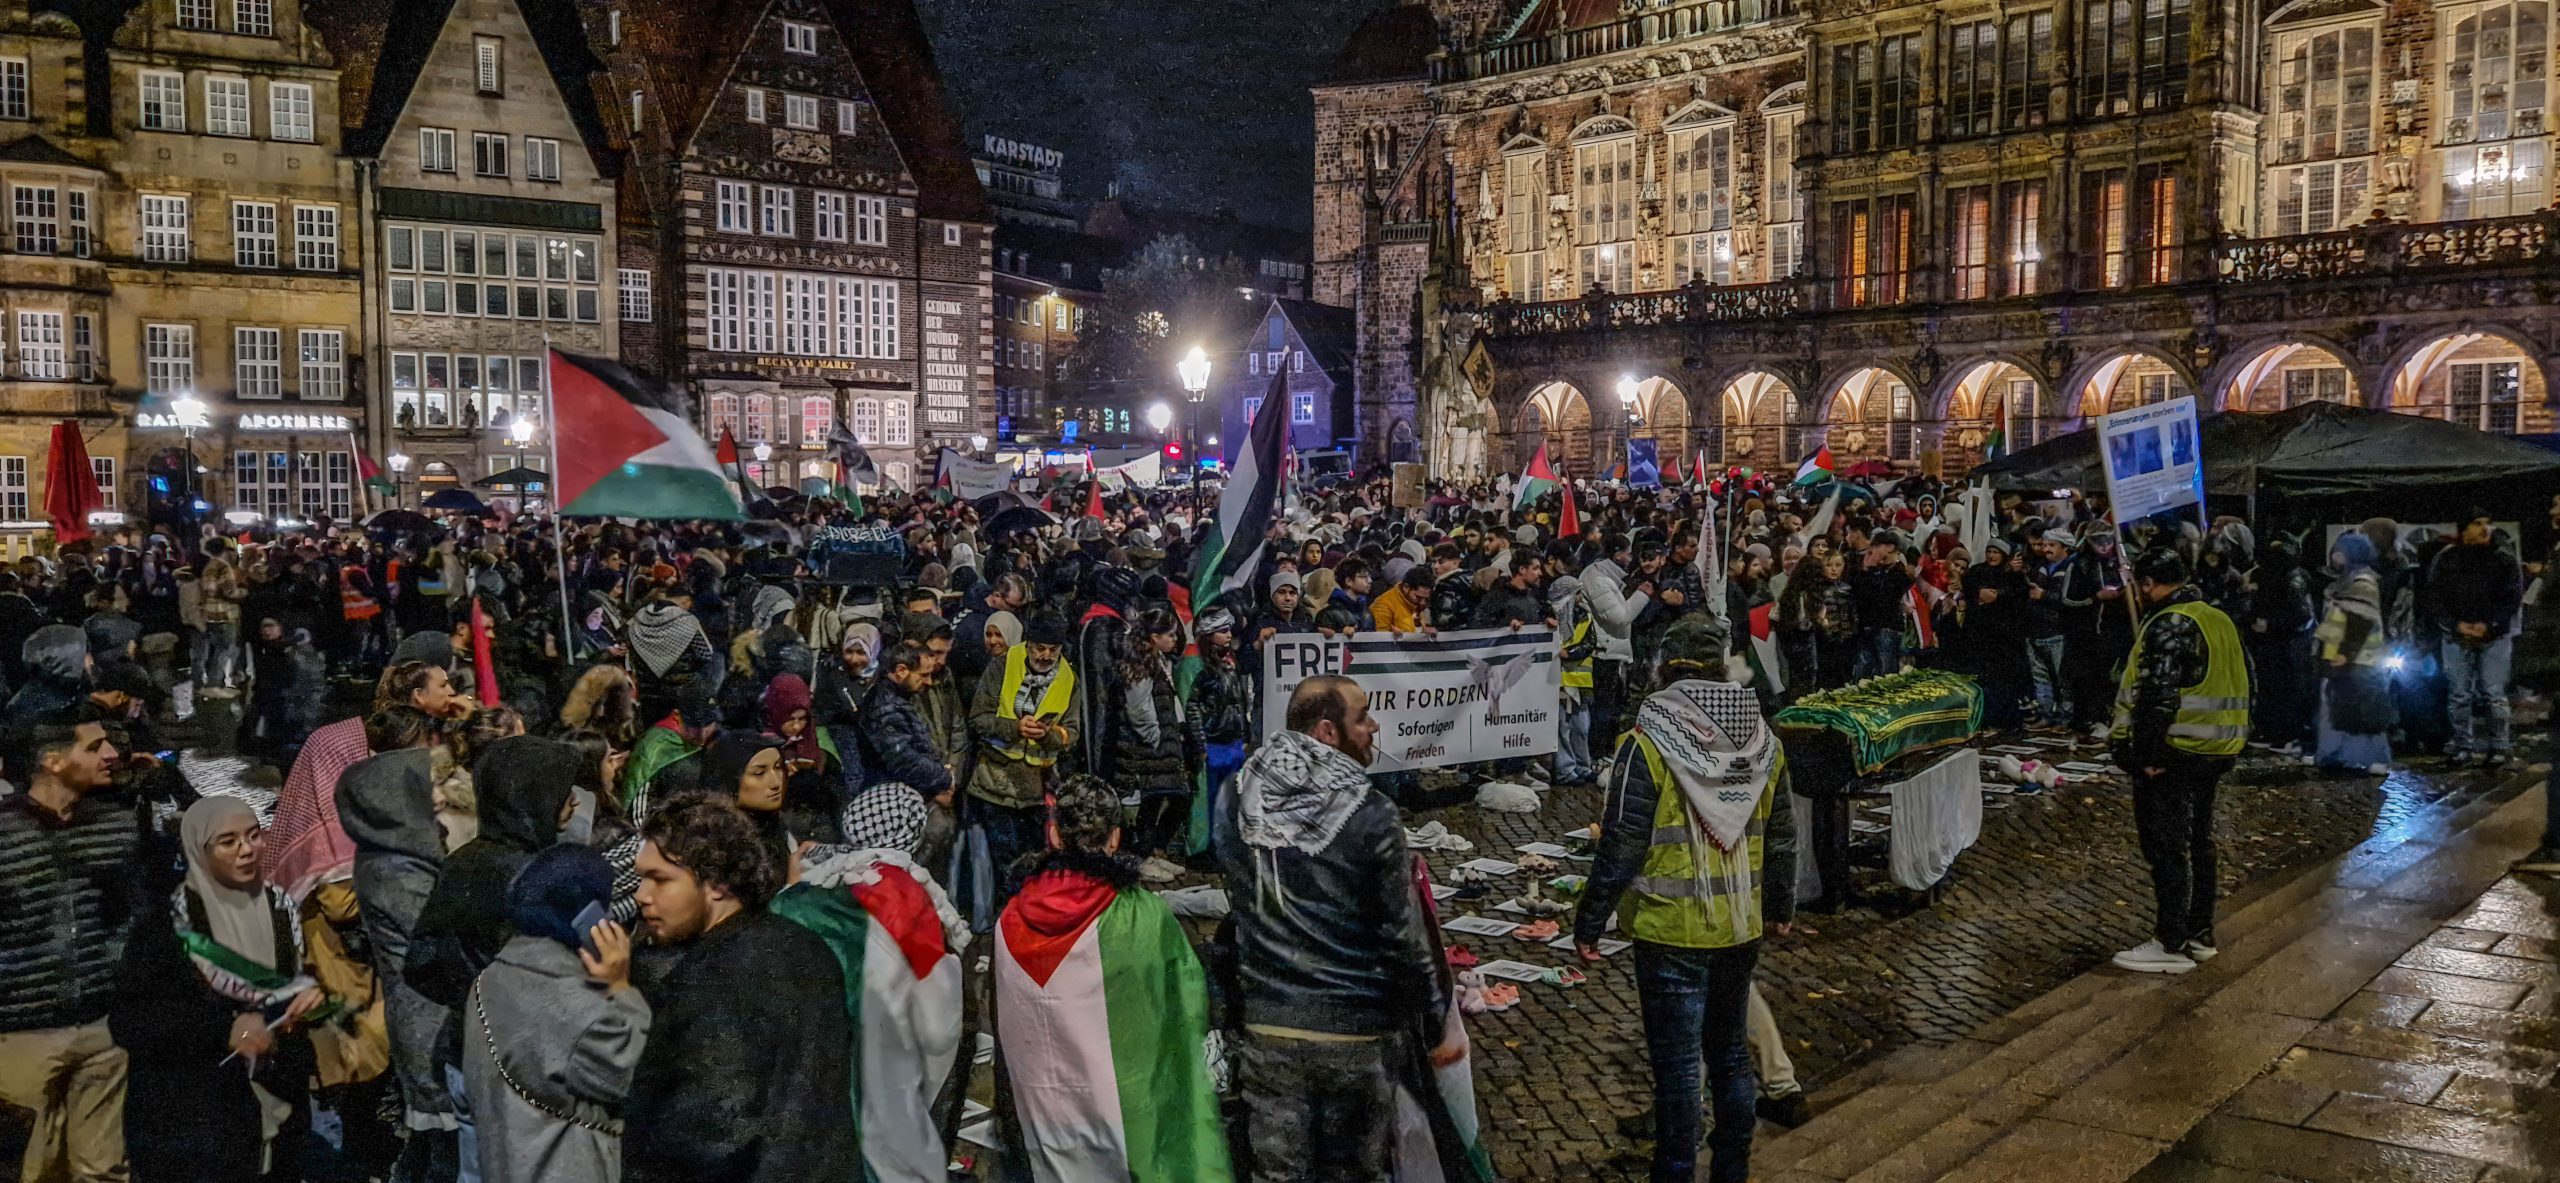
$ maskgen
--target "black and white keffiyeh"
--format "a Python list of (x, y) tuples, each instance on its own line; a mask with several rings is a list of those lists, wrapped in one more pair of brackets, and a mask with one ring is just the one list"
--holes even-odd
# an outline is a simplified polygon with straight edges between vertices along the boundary
[(1692, 679), (1676, 682), (1646, 699), (1637, 713), (1636, 727), (1652, 740), (1694, 817), (1717, 848), (1731, 852), (1742, 840), (1776, 769), (1777, 747), (1774, 732), (1762, 719), (1756, 694), (1743, 685)]
[(1234, 782), (1238, 803), (1238, 833), (1248, 847), (1275, 851), (1290, 847), (1310, 855), (1320, 854), (1339, 834), (1366, 797), (1370, 787), (1365, 769), (1352, 758), (1302, 732), (1280, 731), (1237, 770)]

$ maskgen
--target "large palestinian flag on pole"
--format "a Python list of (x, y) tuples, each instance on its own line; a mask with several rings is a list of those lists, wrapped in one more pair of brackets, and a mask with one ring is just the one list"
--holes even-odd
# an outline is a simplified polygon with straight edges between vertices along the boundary
[(1151, 892), (1116, 890), (1102, 881), (1076, 874), (1037, 875), (1008, 906), (998, 923), (994, 989), (997, 1023), (1035, 1177), (1087, 1183), (1228, 1183), (1232, 1178), (1218, 1106), (1202, 1052), (1207, 1029), (1205, 976), (1171, 910)]
[(1236, 456), (1208, 531), (1200, 538), (1190, 584), (1193, 609), (1202, 611), (1225, 594), (1249, 583), (1257, 571), (1271, 525), (1279, 511), (1286, 482), (1284, 467), (1290, 456), (1288, 433), (1290, 401), (1286, 373), (1275, 374), (1271, 387), (1251, 423), (1245, 447)]
[(1542, 441), (1515, 486), (1513, 509), (1515, 513), (1560, 486), (1560, 482), (1549, 460), (1546, 446)]
[(680, 394), (661, 383), (636, 375), (616, 361), (554, 349), (550, 351), (555, 490), (559, 512), (567, 516), (737, 520), (744, 517), (739, 500), (711, 451), (689, 422)]

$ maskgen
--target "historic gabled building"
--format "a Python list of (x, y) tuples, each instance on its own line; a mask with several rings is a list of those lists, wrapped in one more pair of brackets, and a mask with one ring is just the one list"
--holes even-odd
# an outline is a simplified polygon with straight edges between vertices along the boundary
[(1356, 338), (1350, 309), (1300, 300), (1269, 299), (1262, 314), (1246, 322), (1229, 349), (1216, 355), (1213, 371), (1215, 417), (1204, 416), (1196, 428), (1202, 454), (1224, 460), (1243, 450), (1249, 426), (1270, 396), (1274, 378), (1285, 373), (1289, 397), (1288, 445), (1305, 453), (1349, 447), (1357, 437), (1352, 399)]
[(110, 184), (97, 141), (90, 137), (81, 30), (62, 14), (32, 14), (25, 0), (0, 4), (0, 178), (13, 200), (8, 250), (0, 256), (0, 396), (0, 536), (11, 550), (31, 537), (45, 498), (45, 460), (52, 426), (67, 417), (80, 423), (108, 509), (121, 509), (131, 493), (118, 474), (126, 446), (126, 419), (111, 398), (102, 346), (110, 299), (104, 245), (97, 239), (102, 199)]
[(1358, 308), (1362, 422), (1391, 423), (1418, 410), (1433, 462), (1447, 472), (1509, 466), (1544, 439), (1600, 468), (1631, 435), (1673, 439), (1740, 463), (1779, 464), (1824, 439), (1840, 452), (1960, 471), (1995, 431), (2028, 443), (2108, 410), (2193, 393), (2209, 408), (2269, 408), (2320, 397), (2418, 411), (2507, 432), (2550, 432), (2547, 367), (2560, 348), (2560, 320), (2541, 295), (2554, 266), (2547, 120), (2554, 28), (2540, 0), (2385, 4), (2319, 0), (2264, 9), (2177, 0), (1809, 0), (1436, 0), (1385, 9), (1360, 29), (1317, 99), (1318, 296)]
[(992, 219), (910, 0), (581, 0), (589, 39), (611, 70), (610, 121), (632, 155), (622, 200), (646, 202), (645, 216), (625, 218), (624, 268), (645, 273), (657, 339), (637, 351), (692, 389), (709, 438), (731, 431), (752, 454), (749, 477), (770, 486), (835, 475), (824, 444), (839, 421), (868, 447), (888, 481), (912, 487), (940, 445), (963, 447), (993, 428)]
[(614, 163), (590, 80), (598, 69), (573, 10), (560, 0), (404, 0), (393, 7), (370, 73), (367, 112), (348, 145), (369, 172), (363, 229), (373, 267), (367, 294), (375, 346), (365, 358), (388, 434), (386, 456), (400, 456), (423, 492), (474, 481), (515, 465), (526, 442), (528, 466), (546, 470), (547, 432), (545, 346), (613, 356), (620, 345)]
[[(354, 163), (342, 151), (338, 64), (304, 18), (301, 0), (149, 0), (128, 10), (104, 54), (105, 93), (85, 92), (89, 126), (108, 174), (91, 215), (111, 292), (101, 336), (85, 347), (104, 362), (115, 398), (135, 408), (130, 453), (208, 501), (213, 512), (255, 512), (269, 518), (351, 517), (359, 504), (354, 450), (367, 428), (360, 366), (364, 352), (360, 238), (350, 230), (358, 203)], [(65, 239), (89, 234), (67, 193), (60, 220)], [(183, 461), (188, 448), (207, 473), (198, 478)], [(204, 409), (192, 422), (180, 409), (197, 403)], [(69, 349), (80, 351), (75, 320)]]

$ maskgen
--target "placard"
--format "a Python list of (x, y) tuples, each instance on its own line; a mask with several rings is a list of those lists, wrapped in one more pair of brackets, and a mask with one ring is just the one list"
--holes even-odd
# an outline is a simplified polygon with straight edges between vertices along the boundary
[(2109, 503), (2120, 527), (2167, 510), (2202, 505), (2204, 499), (2200, 436), (2195, 400), (2189, 396), (2102, 416), (2097, 425)]
[(1427, 465), (1420, 463), (1397, 463), (1392, 466), (1391, 505), (1396, 508), (1420, 509), (1425, 507), (1427, 494), (1426, 483)]
[(1315, 634), (1277, 634), (1264, 644), (1263, 694), (1265, 738), (1283, 729), (1289, 697), (1302, 680), (1320, 674), (1346, 674), (1359, 683), (1378, 726), (1370, 772), (1380, 773), (1549, 754), (1557, 749), (1560, 705), (1560, 670), (1553, 631), (1545, 628), (1446, 631), (1436, 636), (1364, 632), (1329, 638)]

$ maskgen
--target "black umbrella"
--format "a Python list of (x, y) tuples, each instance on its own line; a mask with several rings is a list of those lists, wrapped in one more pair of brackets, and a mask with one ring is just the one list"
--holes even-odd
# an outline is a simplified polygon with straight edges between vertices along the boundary
[(490, 511), (487, 505), (466, 489), (457, 487), (443, 489), (423, 500), (422, 504), (425, 508), (462, 511), (478, 515), (487, 515)]
[(992, 515), (1009, 508), (1024, 507), (1037, 507), (1037, 500), (1016, 490), (1004, 490), (973, 499), (972, 503), (982, 515)]
[(989, 538), (1001, 537), (1011, 533), (1036, 531), (1040, 528), (1057, 524), (1057, 519), (1035, 506), (1016, 506), (1000, 510), (985, 520), (982, 525), (982, 534)]
[(434, 523), (423, 515), (415, 511), (402, 508), (391, 508), (378, 511), (365, 521), (365, 527), (370, 530), (397, 533), (408, 533), (434, 528)]
[(494, 488), (520, 489), (530, 484), (549, 484), (550, 478), (546, 473), (526, 467), (518, 466), (476, 481), (474, 485), (480, 488)]

